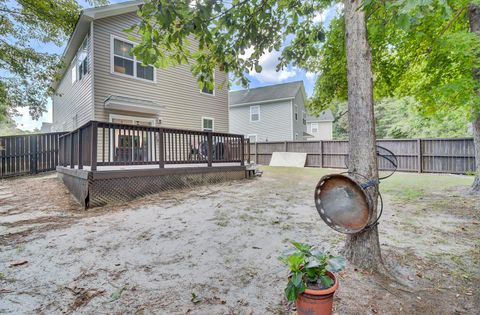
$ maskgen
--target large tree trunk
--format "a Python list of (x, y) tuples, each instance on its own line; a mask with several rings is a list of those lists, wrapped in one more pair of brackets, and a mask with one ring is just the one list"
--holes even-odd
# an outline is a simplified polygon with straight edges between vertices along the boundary
[[(476, 173), (474, 181), (471, 187), (473, 193), (480, 193), (480, 112), (478, 109), (474, 110), (474, 114), (476, 118), (473, 124), (473, 130), (475, 151), (476, 165)], [(469, 16), (470, 32), (473, 32), (480, 36), (480, 6), (471, 4), (469, 7)], [(480, 82), (480, 69), (475, 68), (477, 69), (473, 69), (473, 73), (475, 78)], [(480, 95), (480, 90), (476, 93)]]
[[(372, 67), (370, 49), (368, 42), (365, 17), (365, 13), (360, 7), (363, 0), (345, 0), (346, 53), (347, 54), (348, 104), (349, 138), (349, 171), (362, 175), (369, 179), (378, 180), (378, 173), (376, 151), (376, 143), (374, 119)], [(346, 240), (345, 251), (346, 258), (352, 263), (361, 268), (372, 270), (378, 270), (383, 267), (377, 227), (374, 227), (353, 235), (349, 235)], [(378, 190), (374, 187), (368, 189), (374, 201), (374, 209), (371, 222), (375, 220), (377, 213), (376, 207), (378, 195)], [(365, 178), (358, 176), (358, 180), (365, 182)]]

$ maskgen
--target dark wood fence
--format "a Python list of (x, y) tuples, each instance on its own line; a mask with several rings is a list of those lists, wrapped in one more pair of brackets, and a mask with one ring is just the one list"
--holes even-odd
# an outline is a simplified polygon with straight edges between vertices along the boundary
[(61, 136), (59, 140), (59, 165), (82, 169), (85, 166), (89, 166), (91, 170), (96, 170), (98, 166), (158, 164), (161, 168), (168, 164), (205, 164), (210, 167), (214, 163), (231, 163), (236, 162), (244, 166), (244, 157), (249, 150), (245, 151), (244, 135), (176, 129), (157, 127), (121, 124), (91, 121), (78, 129)]
[[(475, 155), (473, 138), (462, 138), (460, 139), (412, 139), (378, 140), (377, 143), (393, 152), (398, 157), (398, 171), (463, 174), (475, 171)], [(348, 150), (348, 141), (308, 141), (253, 143), (250, 144), (250, 150), (253, 160), (258, 164), (269, 165), (272, 152), (298, 152), (307, 153), (307, 161), (306, 166), (314, 167), (337, 168), (345, 168), (345, 160)], [(387, 169), (388, 163), (379, 162), (380, 169)]]
[(34, 174), (47, 171), (55, 170), (58, 160), (58, 139), (63, 133), (47, 133), (43, 134), (36, 134), (9, 136), (0, 137), (0, 178), (5, 178), (13, 176), (29, 174)]

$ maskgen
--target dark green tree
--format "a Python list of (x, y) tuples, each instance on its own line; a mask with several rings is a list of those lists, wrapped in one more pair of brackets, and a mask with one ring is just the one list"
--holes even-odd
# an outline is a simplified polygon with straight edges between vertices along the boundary
[[(0, 121), (15, 114), (18, 107), (27, 107), (32, 118), (36, 119), (40, 117), (45, 110), (48, 98), (53, 92), (50, 88), (50, 82), (54, 79), (58, 68), (61, 64), (60, 56), (52, 53), (39, 51), (34, 48), (37, 43), (45, 44), (49, 43), (59, 46), (63, 45), (73, 31), (81, 9), (76, 0), (0, 0)], [(108, 3), (108, 0), (89, 0), (90, 5), (99, 5)]]

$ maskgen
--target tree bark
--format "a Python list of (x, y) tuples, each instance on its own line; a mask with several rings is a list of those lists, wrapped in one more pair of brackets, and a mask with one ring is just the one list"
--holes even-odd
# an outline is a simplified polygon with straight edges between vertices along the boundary
[[(349, 171), (366, 177), (357, 177), (358, 181), (378, 180), (378, 176), (373, 98), (373, 90), (372, 67), (370, 48), (368, 43), (365, 13), (361, 8), (362, 0), (345, 0), (346, 53), (347, 57), (348, 105), (349, 137)], [(348, 236), (345, 245), (345, 255), (348, 260), (358, 267), (375, 271), (383, 267), (377, 225), (359, 233)], [(373, 200), (373, 212), (369, 222), (374, 222), (377, 215), (377, 201), (378, 195), (377, 186), (367, 189)]]
[[(472, 183), (471, 189), (473, 193), (480, 193), (480, 111), (478, 108), (473, 110), (474, 117), (476, 117), (472, 125), (473, 129), (474, 143), (475, 150), (476, 168), (476, 172), (473, 184)], [(476, 33), (480, 37), (480, 7), (477, 5), (470, 4), (468, 12), (470, 28), (470, 32)], [(474, 77), (478, 81), (480, 81), (480, 69), (476, 68), (472, 69)], [(477, 91), (477, 94), (480, 95), (480, 91)]]

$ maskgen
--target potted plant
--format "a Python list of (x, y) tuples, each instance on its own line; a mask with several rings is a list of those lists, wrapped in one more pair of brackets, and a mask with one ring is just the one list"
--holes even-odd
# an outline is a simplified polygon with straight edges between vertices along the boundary
[(296, 301), (297, 314), (300, 315), (317, 315), (332, 314), (333, 296), (338, 287), (338, 279), (333, 274), (344, 269), (346, 262), (344, 257), (338, 256), (334, 257), (327, 252), (323, 252), (317, 249), (313, 246), (296, 242), (291, 242), (295, 249), (287, 254), (278, 258), (289, 268), (289, 280), (285, 292), (286, 296), (289, 301)]

